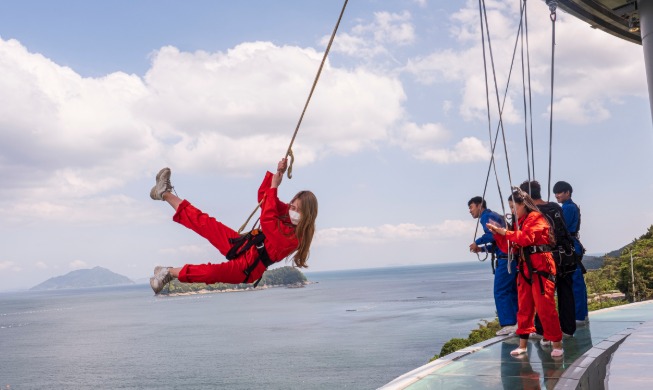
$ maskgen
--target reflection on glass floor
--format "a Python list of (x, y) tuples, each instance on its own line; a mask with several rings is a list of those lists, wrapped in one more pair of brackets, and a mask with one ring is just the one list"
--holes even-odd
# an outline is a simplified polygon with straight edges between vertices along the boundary
[(601, 351), (602, 345), (612, 345), (611, 341), (624, 336), (613, 336), (626, 330), (639, 327), (642, 323), (653, 320), (653, 301), (632, 304), (590, 313), (590, 325), (583, 327), (579, 327), (574, 337), (562, 340), (565, 353), (563, 359), (550, 357), (551, 347), (542, 347), (537, 340), (529, 340), (528, 353), (519, 357), (512, 357), (509, 352), (518, 346), (518, 337), (496, 338), (484, 343), (484, 347), (471, 353), (461, 353), (456, 356), (441, 359), (403, 376), (383, 387), (385, 389), (407, 389), (411, 390), (444, 389), (553, 389), (567, 368), (576, 362), (574, 369), (578, 369), (580, 360), (592, 360)]

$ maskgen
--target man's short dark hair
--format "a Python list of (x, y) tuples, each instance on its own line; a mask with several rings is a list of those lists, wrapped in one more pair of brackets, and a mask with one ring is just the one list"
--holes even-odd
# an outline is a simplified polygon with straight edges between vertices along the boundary
[(573, 189), (571, 185), (567, 182), (563, 181), (558, 181), (553, 187), (553, 193), (556, 194), (566, 192), (568, 191), (571, 195), (573, 193)]
[(486, 201), (480, 196), (475, 196), (468, 201), (468, 206), (470, 206), (472, 204), (477, 204), (475, 205), (482, 204), (482, 209), (487, 209)]
[(541, 198), (541, 187), (538, 181), (532, 180), (534, 181), (525, 181), (519, 185), (520, 189), (530, 195), (530, 197), (534, 200), (540, 200)]

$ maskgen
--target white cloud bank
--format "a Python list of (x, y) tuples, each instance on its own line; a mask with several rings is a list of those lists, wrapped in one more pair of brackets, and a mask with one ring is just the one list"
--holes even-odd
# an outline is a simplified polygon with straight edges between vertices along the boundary
[[(610, 117), (610, 105), (618, 104), (621, 98), (627, 96), (647, 96), (644, 65), (641, 47), (610, 36), (559, 10), (556, 25), (554, 115), (557, 120), (577, 124), (597, 123)], [(430, 84), (455, 82), (464, 84), (458, 109), (464, 120), (483, 120), (486, 116), (486, 99), (479, 20), (478, 1), (467, 1), (465, 7), (451, 15), (451, 37), (459, 42), (460, 49), (447, 49), (416, 57), (408, 61), (404, 70), (422, 84)], [(551, 48), (551, 25), (548, 8), (544, 1), (529, 2), (528, 35), (530, 49), (531, 81), (533, 95), (550, 98)], [(487, 2), (487, 8), (490, 32), (500, 94), (502, 99), (505, 87), (520, 16), (519, 2)], [(518, 53), (503, 116), (505, 123), (517, 123), (523, 115), (521, 107), (522, 103), (521, 66)], [(492, 72), (489, 68), (491, 106), (496, 118), (496, 101), (492, 80)], [(548, 117), (548, 106), (536, 108), (535, 116)], [(490, 65), (490, 53), (486, 48), (486, 56)]]
[[(118, 220), (120, 215), (144, 216), (132, 199), (111, 192), (125, 187), (129, 182), (150, 174), (164, 163), (175, 166), (177, 171), (190, 170), (201, 172), (221, 170), (221, 174), (244, 174), (276, 161), (288, 146), (321, 58), (315, 50), (262, 42), (243, 43), (225, 52), (181, 52), (173, 47), (164, 47), (153, 55), (151, 68), (143, 78), (118, 72), (99, 78), (83, 78), (69, 68), (60, 66), (39, 54), (31, 53), (16, 40), (0, 40), (0, 174), (9, 184), (0, 188), (0, 193), (11, 207), (0, 209), (0, 218), (13, 221), (35, 217), (87, 221)], [(298, 165), (308, 164), (326, 155), (354, 153), (388, 140), (388, 130), (403, 118), (404, 91), (396, 78), (361, 69), (337, 69), (327, 63), (294, 145)]]
[(439, 240), (462, 237), (469, 234), (474, 228), (475, 224), (469, 221), (455, 220), (446, 220), (441, 223), (427, 226), (422, 226), (410, 223), (403, 223), (394, 225), (390, 224), (385, 224), (375, 227), (356, 227), (334, 228), (322, 229), (317, 232), (314, 245), (319, 246), (323, 246), (344, 245), (352, 243), (366, 244), (395, 243), (399, 241), (407, 243), (411, 241)]

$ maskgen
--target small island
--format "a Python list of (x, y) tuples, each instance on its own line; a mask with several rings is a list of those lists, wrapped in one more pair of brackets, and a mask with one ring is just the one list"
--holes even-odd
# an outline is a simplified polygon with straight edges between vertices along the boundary
[[(173, 280), (162, 290), (160, 294), (173, 296), (174, 295), (221, 292), (242, 291), (253, 290), (253, 284), (235, 284), (217, 283), (208, 285), (203, 283), (182, 283), (177, 280)], [(285, 266), (280, 268), (266, 271), (256, 289), (263, 289), (273, 287), (281, 287), (294, 288), (303, 287), (309, 283), (306, 277), (302, 272), (295, 268), (290, 266)]]
[(98, 266), (91, 269), (81, 269), (72, 271), (67, 274), (51, 278), (31, 288), (30, 290), (37, 291), (49, 290), (87, 288), (126, 285), (131, 285), (135, 283), (125, 276), (117, 274), (107, 269)]

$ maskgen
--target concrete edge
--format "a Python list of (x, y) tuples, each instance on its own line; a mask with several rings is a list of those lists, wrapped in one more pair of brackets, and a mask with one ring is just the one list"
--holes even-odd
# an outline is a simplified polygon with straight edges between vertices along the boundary
[(608, 365), (612, 356), (617, 349), (641, 324), (640, 322), (639, 326), (629, 327), (613, 335), (594, 346), (578, 358), (563, 372), (554, 388), (556, 390), (585, 389), (600, 389), (604, 388), (604, 378), (605, 380)]
[(457, 360), (497, 343), (509, 338), (514, 337), (514, 335), (507, 335), (503, 336), (498, 336), (481, 342), (464, 348), (437, 359), (413, 370), (400, 376), (383, 386), (378, 388), (378, 390), (397, 390), (404, 389), (409, 386), (438, 370), (452, 363)]

